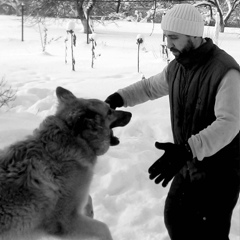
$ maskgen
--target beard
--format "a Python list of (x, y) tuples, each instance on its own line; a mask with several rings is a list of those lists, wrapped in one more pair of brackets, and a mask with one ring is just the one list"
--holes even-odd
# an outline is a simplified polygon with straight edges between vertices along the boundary
[(170, 48), (170, 50), (175, 57), (176, 61), (177, 60), (181, 58), (187, 57), (188, 53), (195, 49), (195, 48), (191, 39), (188, 39), (188, 40), (185, 46), (181, 51), (175, 48), (174, 47)]

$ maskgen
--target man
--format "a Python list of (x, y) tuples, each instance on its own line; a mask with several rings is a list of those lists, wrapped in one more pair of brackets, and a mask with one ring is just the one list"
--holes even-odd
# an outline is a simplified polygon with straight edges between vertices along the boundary
[(161, 73), (117, 91), (105, 100), (112, 108), (132, 106), (167, 95), (169, 95), (171, 114), (171, 120), (174, 143), (155, 143), (156, 148), (164, 150), (164, 154), (149, 168), (150, 179), (154, 179), (157, 184), (161, 182), (164, 187), (173, 179), (166, 199), (164, 213), (165, 224), (171, 240), (229, 240), (229, 234), (231, 222), (232, 212), (238, 200), (240, 187), (240, 68), (236, 61), (224, 51), (214, 45), (211, 39), (203, 38), (204, 24), (201, 15), (196, 8), (189, 4), (180, 4), (175, 6), (167, 12), (162, 21), (161, 26), (167, 40), (167, 46), (175, 57)]

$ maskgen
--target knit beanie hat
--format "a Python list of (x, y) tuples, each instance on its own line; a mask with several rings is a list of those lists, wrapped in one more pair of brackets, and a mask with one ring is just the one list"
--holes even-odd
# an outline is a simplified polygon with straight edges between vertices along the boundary
[(177, 4), (171, 9), (170, 9), (162, 19), (161, 26), (162, 30), (164, 30), (179, 33), (185, 35), (202, 37), (203, 36), (204, 26), (204, 22), (202, 16), (198, 10), (193, 6), (190, 4)]

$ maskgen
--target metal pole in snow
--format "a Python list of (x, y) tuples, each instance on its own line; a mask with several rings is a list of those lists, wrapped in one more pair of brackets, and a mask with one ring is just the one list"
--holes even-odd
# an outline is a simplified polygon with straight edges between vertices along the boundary
[(140, 44), (143, 43), (143, 39), (141, 35), (139, 33), (137, 36), (138, 53), (137, 61), (138, 71), (139, 73), (139, 60), (140, 48)]
[(21, 6), (22, 18), (22, 35), (21, 38), (22, 36), (22, 41), (24, 41), (24, 5), (22, 2)]

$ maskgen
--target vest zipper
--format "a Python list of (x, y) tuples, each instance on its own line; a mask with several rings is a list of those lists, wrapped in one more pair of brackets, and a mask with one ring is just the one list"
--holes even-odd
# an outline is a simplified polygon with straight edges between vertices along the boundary
[(189, 75), (190, 77), (189, 70), (183, 69), (186, 71), (184, 80), (185, 79), (184, 83), (185, 83), (182, 89), (181, 95), (182, 109), (183, 113), (182, 115), (183, 119), (182, 124), (183, 122), (182, 127), (182, 136), (183, 136), (185, 141), (186, 141), (189, 139), (185, 139), (186, 133), (185, 125), (186, 123), (186, 105), (188, 93), (188, 92), (189, 87), (190, 83)]

